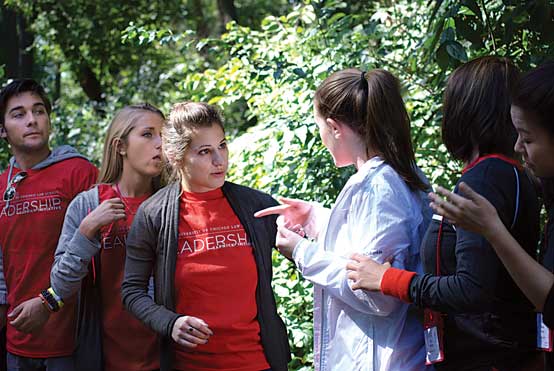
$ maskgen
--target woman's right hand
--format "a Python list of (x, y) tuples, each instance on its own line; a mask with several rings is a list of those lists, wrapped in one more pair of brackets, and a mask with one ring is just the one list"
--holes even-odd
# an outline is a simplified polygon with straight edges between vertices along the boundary
[(95, 209), (88, 214), (82, 221), (79, 228), (80, 232), (85, 236), (90, 239), (94, 238), (95, 235), (102, 226), (108, 225), (115, 221), (126, 218), (125, 210), (125, 206), (120, 198), (113, 198), (104, 201)]
[(209, 338), (213, 333), (206, 323), (201, 319), (189, 316), (183, 316), (178, 318), (174, 324), (172, 331), (172, 339), (178, 344), (188, 348), (194, 348), (199, 345), (206, 344)]
[(259, 211), (254, 214), (255, 217), (263, 217), (269, 215), (282, 215), (284, 219), (284, 223), (288, 223), (291, 225), (298, 225), (305, 226), (307, 222), (313, 207), (310, 203), (302, 200), (280, 197), (279, 200), (282, 204), (277, 206), (270, 207)]

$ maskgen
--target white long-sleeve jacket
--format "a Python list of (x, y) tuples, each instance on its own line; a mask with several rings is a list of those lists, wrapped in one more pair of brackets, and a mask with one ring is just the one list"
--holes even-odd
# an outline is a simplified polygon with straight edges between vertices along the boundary
[[(314, 206), (308, 231), (313, 236), (318, 234), (318, 242), (301, 241), (294, 250), (293, 259), (303, 276), (314, 283), (314, 359), (316, 371), (398, 371), (426, 370), (422, 321), (410, 306), (393, 297), (361, 290), (352, 291), (345, 267), (351, 254), (355, 252), (362, 253), (379, 262), (393, 259), (393, 267), (421, 272), (419, 253), (420, 243), (431, 216), (425, 192), (412, 192), (399, 175), (379, 157), (374, 157), (364, 164), (349, 180), (339, 195), (330, 213)], [(314, 230), (313, 225), (323, 225), (321, 232)]]

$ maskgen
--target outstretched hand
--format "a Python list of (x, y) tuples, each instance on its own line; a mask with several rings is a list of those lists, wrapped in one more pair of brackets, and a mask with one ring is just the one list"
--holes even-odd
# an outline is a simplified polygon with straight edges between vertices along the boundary
[(431, 200), (430, 206), (436, 213), (446, 218), (453, 224), (469, 231), (480, 234), (486, 237), (494, 233), (502, 223), (495, 208), (487, 199), (480, 195), (463, 182), (459, 186), (459, 190), (463, 195), (456, 194), (441, 187), (437, 187), (437, 193), (430, 193), (429, 197)]
[(312, 209), (312, 205), (308, 202), (301, 200), (282, 197), (279, 197), (279, 201), (283, 204), (276, 206), (270, 207), (259, 211), (254, 214), (255, 217), (263, 217), (269, 215), (279, 215), (283, 216), (285, 222), (291, 225), (305, 225)]
[(362, 289), (370, 291), (380, 291), (382, 278), (386, 270), (392, 266), (388, 261), (383, 264), (378, 263), (366, 256), (361, 254), (356, 253), (351, 256), (352, 261), (347, 264), (346, 268), (348, 272), (348, 278), (354, 282), (351, 287), (353, 290)]

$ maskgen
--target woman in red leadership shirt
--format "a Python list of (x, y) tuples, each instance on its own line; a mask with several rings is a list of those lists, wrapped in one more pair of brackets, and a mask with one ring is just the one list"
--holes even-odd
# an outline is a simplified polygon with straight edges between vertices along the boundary
[[(63, 307), (63, 302), (82, 288), (80, 298), (77, 343), (75, 358), (76, 366), (79, 370), (132, 371), (148, 371), (160, 368), (157, 335), (123, 309), (120, 291), (126, 252), (126, 236), (139, 205), (154, 192), (162, 167), (161, 138), (160, 134), (164, 118), (162, 112), (148, 104), (126, 106), (116, 114), (107, 131), (101, 168), (98, 183), (95, 187), (78, 195), (72, 202), (67, 210), (50, 277), (52, 287), (40, 293), (45, 305), (53, 312)], [(48, 316), (48, 311), (41, 310), (33, 320), (40, 321), (41, 316)], [(87, 275), (90, 262), (92, 262), (91, 274)]]
[[(263, 370), (286, 371), (290, 355), (285, 326), (277, 314), (271, 283), (272, 272), (271, 255), (276, 233), (275, 217), (254, 219), (254, 212), (278, 203), (267, 194), (225, 181), (228, 164), (228, 151), (221, 117), (215, 107), (202, 103), (185, 102), (174, 105), (162, 133), (164, 152), (173, 169), (173, 182), (141, 205), (137, 213), (127, 240), (127, 257), (122, 293), (125, 306), (143, 322), (162, 335), (160, 370), (213, 371), (259, 371)], [(149, 276), (153, 270), (155, 278), (155, 301), (146, 294)]]

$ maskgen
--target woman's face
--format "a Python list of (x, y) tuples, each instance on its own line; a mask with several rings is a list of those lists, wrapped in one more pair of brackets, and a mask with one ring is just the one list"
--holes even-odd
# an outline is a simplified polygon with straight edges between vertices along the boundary
[(546, 178), (550, 178), (554, 177), (554, 161), (552, 160), (554, 156), (554, 136), (539, 124), (539, 118), (531, 112), (525, 111), (516, 106), (511, 106), (511, 113), (512, 121), (517, 132), (518, 136), (514, 149), (521, 154), (525, 162), (525, 166), (531, 170), (535, 176)]
[(161, 138), (161, 131), (163, 120), (161, 116), (152, 112), (145, 112), (136, 123), (134, 128), (129, 132), (124, 145), (120, 149), (126, 153), (124, 157), (124, 167), (127, 172), (131, 171), (145, 177), (153, 177), (157, 176), (161, 173), (162, 165)]
[(192, 133), (191, 140), (186, 150), (181, 164), (182, 184), (184, 191), (199, 193), (210, 191), (223, 186), (228, 166), (228, 149), (224, 133), (221, 127), (217, 124), (212, 124), (211, 126), (197, 129)]

